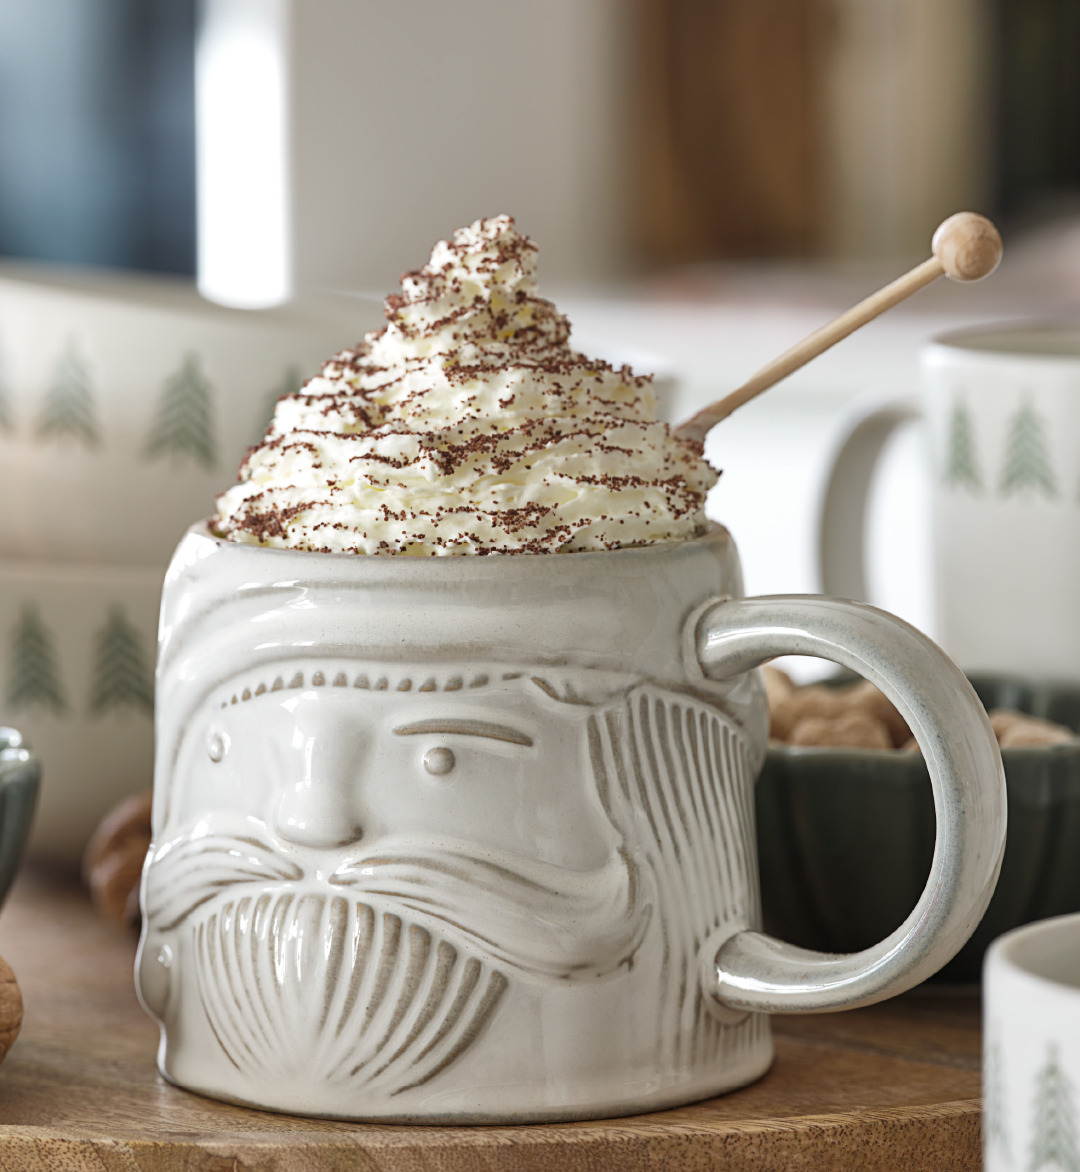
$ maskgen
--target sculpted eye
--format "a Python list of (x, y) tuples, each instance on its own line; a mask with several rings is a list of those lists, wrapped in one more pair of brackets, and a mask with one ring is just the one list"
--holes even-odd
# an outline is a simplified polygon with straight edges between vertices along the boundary
[(423, 765), (428, 773), (437, 776), (447, 775), (455, 766), (455, 756), (451, 749), (444, 747), (436, 747), (427, 751), (423, 758)]
[(210, 760), (215, 763), (221, 762), (227, 752), (227, 739), (220, 733), (214, 732), (210, 735), (207, 746), (207, 749)]

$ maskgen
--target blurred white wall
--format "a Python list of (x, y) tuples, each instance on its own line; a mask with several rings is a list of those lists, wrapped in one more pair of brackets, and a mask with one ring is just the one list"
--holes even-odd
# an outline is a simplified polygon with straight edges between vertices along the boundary
[(432, 243), (479, 216), (510, 211), (523, 229), (542, 243), (545, 279), (561, 282), (612, 271), (618, 252), (620, 198), (616, 178), (620, 0), (453, 0), (295, 0), (292, 118), (296, 286), (365, 285), (379, 292), (394, 286), (403, 268), (422, 265)]
[[(621, 43), (626, 11), (620, 0), (453, 0), (292, 0), (282, 44), (287, 70), (289, 247), (293, 289), (366, 288), (380, 293), (394, 286), (402, 271), (425, 262), (431, 243), (480, 216), (509, 212), (543, 247), (543, 277), (552, 283), (602, 278), (617, 271), (623, 228), (619, 111), (625, 76)], [(223, 27), (222, 11), (258, 13), (249, 0), (204, 0), (203, 29)], [(216, 115), (210, 103), (199, 106), (200, 137)], [(244, 231), (243, 198), (237, 202), (236, 232)], [(254, 184), (248, 207), (260, 196)]]

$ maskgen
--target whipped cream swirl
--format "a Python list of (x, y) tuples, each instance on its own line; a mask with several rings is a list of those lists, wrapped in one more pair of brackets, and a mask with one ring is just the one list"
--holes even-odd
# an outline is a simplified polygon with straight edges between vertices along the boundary
[(386, 300), (387, 326), (332, 358), (300, 391), (281, 398), (266, 436), (241, 464), (239, 484), (219, 496), (215, 530), (230, 540), (316, 551), (411, 555), (574, 552), (690, 538), (704, 531), (704, 496), (717, 478), (695, 444), (677, 438), (656, 417), (650, 378), (579, 355), (569, 347), (570, 323), (536, 292), (536, 245), (516, 231), (508, 215), (479, 220), (436, 245), (427, 266), (402, 278), (402, 291)]

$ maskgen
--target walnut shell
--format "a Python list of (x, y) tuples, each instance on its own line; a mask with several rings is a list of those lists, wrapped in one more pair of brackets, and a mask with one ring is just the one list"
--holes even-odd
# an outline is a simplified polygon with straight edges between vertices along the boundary
[(912, 737), (912, 733), (903, 717), (895, 706), (874, 684), (866, 679), (856, 684), (845, 693), (848, 703), (854, 708), (865, 711), (885, 724), (888, 729), (893, 747), (902, 747)]
[(787, 696), (781, 697), (770, 713), (770, 736), (781, 741), (789, 741), (793, 730), (806, 717), (820, 717), (831, 718), (843, 712), (844, 704), (841, 695), (834, 690), (821, 685), (808, 685), (796, 688)]
[(988, 711), (989, 721), (1000, 744), (1002, 737), (1012, 725), (1025, 719), (1025, 714), (1017, 710), (1008, 708), (995, 708)]
[(108, 918), (133, 928), (140, 924), (139, 887), (143, 865), (151, 840), (151, 814), (152, 790), (147, 790), (122, 801), (108, 813), (99, 825), (86, 849), (83, 860), (83, 875), (95, 907)]
[(883, 722), (864, 712), (849, 710), (833, 717), (811, 715), (801, 719), (792, 731), (788, 742), (793, 745), (842, 747), (874, 749), (893, 749), (893, 742), (887, 726)]
[(1075, 738), (1072, 731), (1062, 726), (1037, 717), (1024, 716), (1020, 719), (1013, 721), (998, 734), (1000, 748), (1012, 748), (1045, 746), (1070, 742)]
[(771, 664), (765, 664), (762, 669), (766, 695), (770, 710), (783, 699), (791, 695), (796, 689), (795, 683), (787, 673)]
[(23, 1004), (20, 990), (14, 973), (8, 964), (0, 957), (0, 1062), (4, 1058), (20, 1032), (23, 1013)]
[[(771, 666), (766, 666), (766, 689), (770, 704), (770, 736), (773, 740), (794, 745), (885, 749), (894, 748), (907, 752), (920, 751), (904, 719), (894, 705), (876, 686), (865, 680), (844, 688), (832, 688), (822, 685), (796, 686), (785, 673)], [(1077, 734), (1065, 726), (1012, 709), (996, 708), (987, 713), (1000, 748), (1045, 746), (1074, 741)]]

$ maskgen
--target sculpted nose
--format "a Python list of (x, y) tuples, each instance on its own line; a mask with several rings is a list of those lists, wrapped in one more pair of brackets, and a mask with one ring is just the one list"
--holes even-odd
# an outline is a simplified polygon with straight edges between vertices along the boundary
[(342, 847), (358, 841), (363, 835), (356, 781), (360, 746), (339, 740), (313, 738), (303, 745), (303, 767), (297, 776), (286, 783), (276, 813), (276, 830), (282, 838), (301, 845), (320, 848)]

